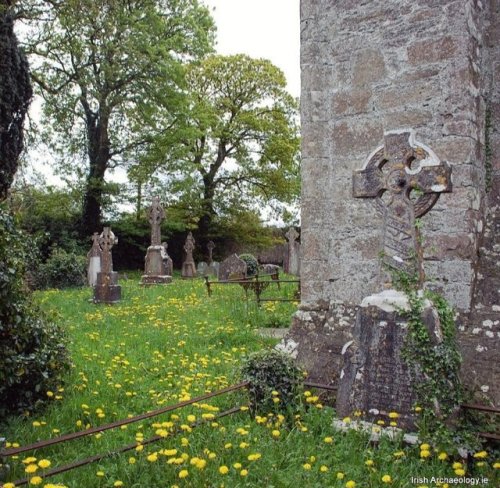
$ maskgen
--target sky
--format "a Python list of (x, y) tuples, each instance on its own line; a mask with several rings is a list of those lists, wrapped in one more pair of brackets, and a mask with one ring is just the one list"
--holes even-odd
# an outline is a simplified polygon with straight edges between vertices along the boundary
[(217, 27), (217, 43), (216, 50), (221, 54), (233, 54), (244, 53), (256, 58), (266, 58), (284, 71), (288, 84), (288, 90), (295, 98), (300, 96), (300, 68), (299, 61), (300, 37), (299, 0), (202, 0), (208, 7), (213, 8), (212, 14)]

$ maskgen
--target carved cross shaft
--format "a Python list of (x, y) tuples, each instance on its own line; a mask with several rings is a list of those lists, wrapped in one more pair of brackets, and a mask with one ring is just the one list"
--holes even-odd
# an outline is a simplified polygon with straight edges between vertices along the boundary
[(164, 220), (165, 216), (164, 210), (160, 203), (159, 197), (155, 196), (153, 199), (151, 207), (149, 209), (148, 215), (151, 226), (151, 246), (161, 246), (161, 228), (160, 230), (161, 222)]
[(192, 254), (195, 248), (195, 241), (191, 231), (189, 233), (185, 242), (184, 249), (186, 253), (186, 257), (185, 262), (188, 263), (194, 262), (193, 254)]
[(213, 241), (209, 241), (207, 244), (208, 254), (208, 265), (211, 265), (213, 261), (213, 249), (215, 248), (215, 244)]
[[(451, 192), (451, 168), (444, 162), (440, 162), (431, 151), (414, 142), (412, 132), (402, 132), (400, 133), (387, 133), (384, 138), (384, 146), (375, 152), (363, 169), (355, 172), (353, 178), (353, 195), (357, 198), (374, 198), (384, 217), (382, 263), (393, 269), (403, 271), (412, 275), (417, 273), (421, 283), (423, 279), (422, 254), (415, 220), (429, 211), (436, 202), (441, 192)], [(386, 288), (391, 286), (391, 279), (388, 272), (382, 272), (382, 286)], [(415, 199), (409, 195), (413, 192), (418, 195)]]
[(104, 227), (103, 231), (99, 237), (99, 243), (102, 250), (101, 265), (101, 271), (104, 273), (110, 273), (113, 271), (112, 256), (111, 252), (112, 248), (118, 241), (110, 227)]

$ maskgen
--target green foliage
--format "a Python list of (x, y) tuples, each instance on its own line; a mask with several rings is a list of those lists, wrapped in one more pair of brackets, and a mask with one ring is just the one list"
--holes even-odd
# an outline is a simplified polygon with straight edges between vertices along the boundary
[(251, 354), (241, 368), (241, 378), (250, 382), (248, 389), (250, 396), (250, 408), (253, 414), (260, 413), (267, 414), (271, 412), (287, 411), (292, 412), (300, 405), (300, 396), (303, 389), (303, 374), (290, 356), (275, 350), (264, 350)]
[(87, 261), (84, 256), (61, 249), (55, 248), (47, 261), (39, 265), (33, 276), (34, 286), (37, 289), (57, 288), (59, 289), (71, 287), (84, 286), (86, 282), (86, 267)]
[[(38, 12), (26, 31), (26, 42), (34, 67), (32, 76), (44, 101), (44, 141), (49, 142), (53, 151), (61, 156), (59, 168), (62, 173), (76, 175), (85, 185), (83, 203), (83, 229), (86, 235), (100, 228), (101, 209), (104, 197), (109, 190), (104, 178), (109, 170), (118, 166), (127, 166), (128, 161), (136, 159), (138, 151), (150, 143), (152, 135), (161, 128), (149, 126), (148, 131), (140, 130), (148, 119), (163, 118), (172, 132), (176, 132), (176, 121), (186, 102), (183, 92), (184, 78), (183, 61), (201, 56), (210, 51), (213, 40), (213, 22), (207, 8), (195, 0), (141, 0), (130, 2), (119, 0), (70, 0), (62, 2), (47, 2), (43, 0), (31, 0)], [(158, 100), (164, 101), (168, 109), (161, 112)]]
[(23, 277), (25, 270), (23, 237), (15, 228), (10, 216), (0, 209), (0, 348), (2, 355), (0, 366), (0, 418), (11, 412), (25, 411), (34, 409), (47, 399), (45, 391), (56, 388), (60, 384), (62, 373), (67, 369), (68, 359), (61, 329), (49, 321), (33, 304), (23, 282)]
[[(407, 363), (415, 370), (416, 374), (423, 376), (423, 381), (416, 386), (419, 407), (423, 408), (418, 424), (422, 440), (428, 441), (443, 449), (453, 449), (459, 437), (463, 443), (474, 445), (474, 440), (469, 433), (459, 428), (452, 429), (460, 404), (463, 403), (464, 393), (460, 378), (461, 355), (459, 351), (455, 336), (456, 329), (453, 310), (442, 296), (433, 292), (419, 290), (419, 278), (400, 271), (395, 271), (393, 275), (393, 283), (407, 294), (411, 310), (401, 312), (408, 320), (408, 333), (402, 354)], [(431, 301), (438, 314), (443, 340), (437, 342), (431, 337), (423, 319), (424, 301), (427, 299)]]
[(23, 148), (23, 124), (31, 100), (32, 90), (29, 75), (28, 63), (24, 54), (19, 48), (13, 28), (13, 21), (8, 9), (9, 2), (0, 5), (0, 201), (5, 199), (8, 190), (11, 185), (18, 166), (18, 158)]
[[(181, 117), (185, 125), (183, 137), (173, 141), (169, 131), (156, 139), (156, 143), (141, 161), (141, 167), (147, 178), (156, 173), (169, 175), (169, 193), (197, 211), (200, 233), (204, 240), (211, 233), (214, 218), (232, 215), (244, 209), (258, 210), (263, 205), (280, 206), (297, 200), (300, 188), (298, 152), (299, 142), (297, 119), (298, 113), (296, 101), (286, 92), (286, 81), (282, 72), (267, 60), (251, 58), (245, 55), (222, 56), (215, 55), (193, 63), (187, 69), (188, 94), (190, 101), (189, 110)], [(153, 123), (168, 126), (168, 122), (155, 119)]]
[(239, 258), (245, 262), (247, 266), (247, 277), (251, 277), (255, 276), (258, 272), (258, 262), (256, 258), (251, 254), (246, 253), (240, 255)]

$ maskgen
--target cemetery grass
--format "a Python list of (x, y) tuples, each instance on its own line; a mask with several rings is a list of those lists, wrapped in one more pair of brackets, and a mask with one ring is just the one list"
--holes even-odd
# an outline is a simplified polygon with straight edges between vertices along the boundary
[[(74, 488), (123, 486), (128, 487), (288, 487), (300, 484), (309, 487), (341, 487), (418, 486), (411, 478), (455, 477), (468, 468), (452, 464), (458, 459), (431, 450), (424, 457), (419, 446), (407, 447), (396, 441), (383, 440), (378, 446), (371, 445), (364, 434), (352, 431), (348, 433), (336, 432), (332, 425), (333, 409), (322, 405), (321, 392), (314, 391), (305, 395), (297, 417), (289, 421), (280, 416), (253, 419), (245, 408), (248, 400), (244, 392), (233, 392), (206, 402), (127, 426), (22, 455), (11, 461), (9, 480), (30, 476), (32, 484), (49, 487), (60, 485)], [(91, 289), (51, 290), (37, 294), (38, 301), (66, 330), (73, 366), (65, 384), (55, 391), (46, 393), (50, 403), (46, 409), (30, 416), (11, 418), (0, 430), (9, 445), (22, 445), (137, 415), (223, 388), (239, 381), (238, 371), (244, 358), (253, 351), (272, 347), (277, 341), (256, 335), (258, 327), (288, 324), (297, 304), (267, 302), (259, 311), (250, 293), (248, 302), (239, 286), (216, 286), (212, 297), (208, 298), (202, 280), (176, 280), (171, 285), (142, 288), (138, 283), (139, 275), (128, 275), (132, 279), (122, 282), (122, 302), (112, 306), (97, 306), (89, 302)], [(43, 460), (49, 460), (51, 468), (100, 453), (109, 452), (135, 442), (139, 447), (128, 452), (43, 480)], [(475, 476), (487, 476), (495, 486), (500, 465), (490, 452), (476, 458)], [(238, 413), (218, 420), (210, 416), (238, 405), (244, 406)], [(167, 435), (162, 441), (141, 447), (141, 441), (158, 434)], [(281, 290), (282, 296), (292, 296), (294, 286)], [(192, 429), (188, 426), (196, 419), (205, 423)], [(267, 294), (276, 296), (277, 290), (268, 290)], [(180, 429), (178, 434), (168, 433), (170, 429)]]

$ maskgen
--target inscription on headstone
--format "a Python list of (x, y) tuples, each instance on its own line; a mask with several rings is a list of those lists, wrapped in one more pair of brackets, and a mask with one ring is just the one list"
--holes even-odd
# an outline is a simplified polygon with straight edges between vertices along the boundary
[(151, 245), (148, 247), (145, 259), (145, 272), (140, 282), (144, 285), (163, 284), (170, 283), (172, 280), (171, 274), (168, 274), (166, 261), (168, 258), (164, 247), (161, 243), (161, 224), (165, 217), (165, 213), (158, 196), (154, 196), (151, 207), (148, 210), (148, 219), (151, 226)]
[(112, 254), (111, 252), (114, 245), (118, 243), (118, 240), (115, 236), (110, 227), (104, 227), (103, 231), (100, 235), (98, 241), (102, 251), (101, 258), (101, 271), (97, 275), (97, 280), (94, 289), (94, 303), (115, 303), (120, 301), (121, 297), (121, 287), (118, 283), (118, 273), (113, 271)]
[(182, 266), (181, 274), (182, 278), (192, 278), (196, 277), (196, 268), (193, 256), (193, 252), (195, 248), (195, 241), (191, 231), (187, 237), (183, 248), (186, 254), (185, 259)]

